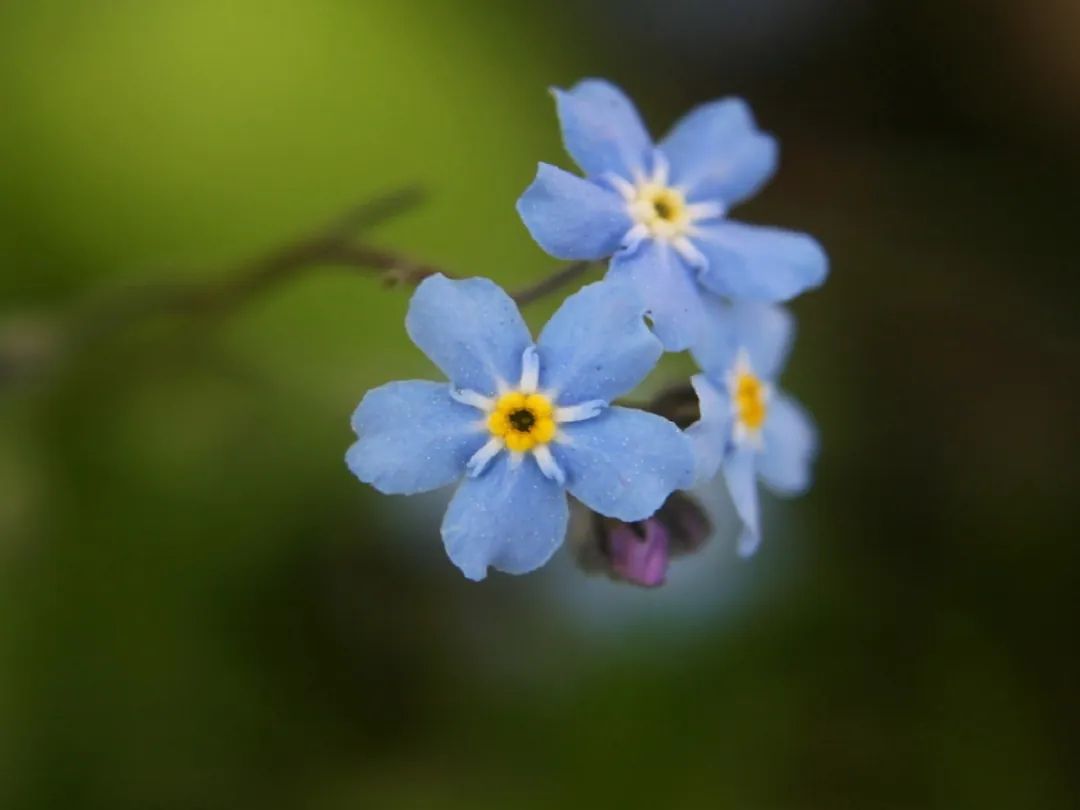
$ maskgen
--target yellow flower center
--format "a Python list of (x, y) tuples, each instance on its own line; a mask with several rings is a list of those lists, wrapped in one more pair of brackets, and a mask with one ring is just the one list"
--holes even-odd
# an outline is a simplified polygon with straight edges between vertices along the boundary
[(634, 196), (630, 203), (630, 210), (637, 221), (647, 227), (654, 235), (670, 237), (685, 233), (691, 223), (691, 219), (687, 204), (683, 195), (679, 190), (652, 182), (642, 182), (634, 188)]
[(553, 440), (557, 431), (554, 415), (554, 406), (546, 396), (538, 393), (527, 394), (519, 391), (503, 394), (497, 401), (495, 407), (488, 417), (487, 426), (492, 435), (503, 440), (511, 452), (526, 452), (540, 445), (546, 444)]
[(741, 371), (736, 374), (733, 389), (733, 394), (737, 416), (742, 425), (750, 430), (755, 431), (761, 428), (767, 416), (767, 387), (753, 373), (746, 371)]

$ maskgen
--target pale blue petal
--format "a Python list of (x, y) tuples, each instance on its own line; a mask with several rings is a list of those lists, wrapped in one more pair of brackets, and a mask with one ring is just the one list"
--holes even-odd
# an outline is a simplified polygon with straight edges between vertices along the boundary
[(586, 78), (568, 91), (553, 89), (565, 147), (574, 160), (589, 177), (596, 177), (611, 172), (628, 179), (632, 178), (635, 172), (647, 170), (651, 155), (652, 145), (651, 139), (634, 105), (618, 88), (606, 81)]
[(674, 490), (690, 487), (694, 476), (694, 458), (690, 440), (670, 421), (651, 413), (613, 406), (591, 420), (559, 426), (563, 437), (551, 446), (567, 474), (567, 486), (570, 492), (587, 506), (600, 514), (628, 522), (641, 520), (653, 514)]
[(520, 374), (522, 353), (531, 343), (531, 336), (513, 300), (497, 284), (482, 278), (451, 280), (439, 274), (424, 280), (413, 295), (406, 319), (406, 329), (413, 342), (439, 367), (456, 386), (490, 396), (496, 394), (498, 382), (517, 383)]
[(767, 419), (762, 429), (763, 449), (758, 458), (758, 472), (765, 484), (778, 495), (794, 496), (805, 492), (811, 484), (811, 466), (817, 452), (817, 432), (811, 419), (801, 405), (786, 395), (776, 392), (769, 403)]
[(695, 480), (699, 483), (714, 478), (728, 450), (731, 434), (731, 425), (732, 417), (730, 400), (725, 386), (716, 386), (703, 375), (699, 374), (692, 377), (690, 382), (698, 398), (700, 413), (699, 421), (690, 426), (686, 432), (692, 443), (695, 457)]
[(692, 345), (698, 337), (703, 318), (701, 291), (695, 279), (696, 273), (666, 242), (646, 238), (635, 250), (617, 252), (611, 262), (608, 278), (630, 284), (640, 297), (653, 324), (654, 331), (668, 351), (682, 351)]
[(738, 552), (744, 556), (750, 556), (756, 549), (760, 540), (759, 509), (755, 470), (756, 452), (752, 447), (743, 446), (731, 453), (722, 465), (725, 481), (734, 506), (743, 526), (738, 543)]
[(560, 259), (595, 260), (608, 257), (618, 248), (624, 236), (633, 224), (627, 211), (626, 202), (614, 191), (541, 162), (534, 181), (517, 201), (517, 210), (534, 240), (548, 253)]
[(688, 199), (695, 201), (718, 199), (730, 207), (752, 196), (771, 178), (778, 165), (778, 145), (773, 137), (757, 129), (748, 106), (742, 99), (729, 98), (698, 106), (679, 121), (659, 146), (670, 163), (672, 183), (687, 190)]
[(359, 438), (348, 450), (346, 460), (349, 469), (362, 481), (387, 494), (413, 494), (432, 490), (450, 483), (462, 475), (467, 461), (487, 440), (480, 411), (451, 399), (448, 384), (414, 380), (389, 383), (367, 393), (353, 414), (352, 426)]
[(699, 367), (715, 381), (722, 383), (730, 369), (734, 368), (738, 347), (738, 338), (735, 327), (736, 323), (731, 304), (718, 296), (706, 292), (702, 296), (703, 319), (697, 340), (691, 347), (691, 353)]
[(700, 282), (713, 292), (735, 300), (764, 301), (768, 302), (785, 301), (824, 282), (828, 269), (828, 260), (819, 243), (808, 235), (777, 228), (753, 226), (730, 221), (725, 221), (715, 225), (700, 226), (700, 234), (694, 238), (694, 244), (707, 259), (707, 266), (700, 274)]
[(568, 406), (598, 399), (607, 402), (631, 390), (647, 376), (663, 352), (662, 344), (648, 328), (643, 317), (644, 307), (632, 290), (616, 282), (602, 281), (587, 286), (568, 298), (555, 313), (544, 328), (537, 343), (541, 359), (541, 389), (554, 391), (559, 404)]
[(795, 336), (795, 318), (789, 311), (781, 306), (751, 302), (738, 302), (731, 309), (737, 345), (746, 350), (753, 370), (758, 377), (767, 380), (775, 379), (781, 373), (789, 355)]
[(775, 379), (783, 369), (791, 349), (795, 333), (795, 320), (792, 314), (782, 306), (752, 302), (730, 303), (708, 294), (704, 299), (706, 317), (699, 340), (692, 348), (692, 353), (699, 366), (715, 379), (722, 379), (734, 365), (740, 350), (745, 350), (754, 374), (765, 381)]
[(564, 541), (568, 522), (567, 498), (562, 487), (545, 477), (531, 457), (522, 458), (517, 466), (512, 465), (510, 454), (503, 452), (481, 476), (464, 480), (451, 501), (442, 525), (442, 535), (448, 556), (470, 580), (482, 580), (490, 566), (510, 574), (523, 574), (542, 566)]

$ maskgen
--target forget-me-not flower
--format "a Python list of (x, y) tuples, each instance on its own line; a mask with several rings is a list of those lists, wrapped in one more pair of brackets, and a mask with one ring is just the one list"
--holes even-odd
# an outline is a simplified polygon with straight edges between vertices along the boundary
[(450, 378), (451, 384), (416, 380), (390, 383), (366, 393), (351, 422), (359, 438), (346, 454), (347, 465), (358, 478), (387, 494), (414, 494), (439, 488), (464, 477), (449, 505), (441, 529), (448, 556), (471, 580), (483, 579), (489, 566), (514, 575), (531, 571), (544, 564), (564, 540), (568, 519), (567, 491), (595, 512), (626, 521), (644, 520), (658, 509), (673, 490), (691, 485), (695, 462), (689, 438), (668, 420), (653, 414), (609, 404), (618, 396), (630, 391), (649, 373), (662, 353), (662, 345), (646, 326), (641, 305), (629, 290), (607, 282), (587, 286), (565, 301), (534, 342), (513, 300), (493, 282), (479, 278), (457, 281), (438, 275), (426, 279), (414, 293), (405, 323), (411, 339)]
[(816, 430), (809, 416), (795, 400), (775, 389), (774, 382), (786, 362), (794, 334), (793, 316), (781, 307), (757, 304), (727, 304), (714, 298), (704, 301), (709, 313), (706, 332), (692, 351), (703, 372), (690, 380), (699, 399), (701, 419), (687, 430), (695, 445), (699, 480), (709, 480), (720, 470), (743, 527), (738, 546), (743, 556), (754, 553), (761, 538), (756, 478), (760, 478), (770, 490), (780, 495), (799, 495), (809, 487), (812, 463), (817, 451)]
[(656, 332), (669, 351), (683, 350), (696, 340), (703, 318), (702, 289), (736, 300), (780, 302), (822, 283), (827, 273), (827, 258), (818, 243), (806, 234), (738, 223), (727, 218), (730, 208), (753, 195), (772, 176), (778, 162), (775, 138), (758, 130), (746, 103), (734, 97), (701, 105), (682, 118), (655, 147), (633, 104), (618, 88), (603, 80), (587, 79), (567, 91), (554, 90), (565, 147), (585, 174), (585, 179), (541, 162), (536, 178), (518, 201), (518, 210), (531, 235), (548, 253), (563, 259), (597, 260), (612, 256), (608, 278), (628, 278), (646, 305)]

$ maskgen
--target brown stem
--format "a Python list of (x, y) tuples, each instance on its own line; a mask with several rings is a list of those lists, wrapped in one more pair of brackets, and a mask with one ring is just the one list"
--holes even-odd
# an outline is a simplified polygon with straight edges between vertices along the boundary
[(20, 322), (0, 333), (0, 388), (10, 381), (37, 374), (62, 360), (84, 351), (93, 343), (156, 316), (174, 314), (219, 316), (228, 314), (257, 295), (281, 283), (321, 267), (343, 266), (376, 271), (387, 284), (416, 284), (439, 269), (352, 241), (355, 232), (376, 226), (415, 207), (423, 200), (419, 188), (402, 189), (358, 205), (319, 231), (223, 272), (216, 281), (160, 285), (129, 290), (101, 303), (85, 306), (64, 318)]
[(429, 276), (440, 273), (449, 277), (454, 276), (444, 269), (432, 264), (415, 261), (394, 253), (362, 245), (340, 245), (326, 251), (320, 260), (329, 264), (338, 264), (380, 271), (382, 280), (389, 286), (415, 286)]
[[(34, 352), (23, 351), (22, 326), (17, 334), (0, 336), (0, 386), (8, 380), (36, 372), (60, 358), (80, 353), (93, 343), (142, 322), (163, 315), (220, 317), (228, 314), (267, 290), (318, 268), (338, 266), (373, 272), (388, 286), (414, 286), (435, 273), (453, 276), (439, 267), (354, 241), (353, 235), (407, 211), (422, 201), (419, 189), (406, 188), (362, 204), (319, 231), (223, 272), (217, 279), (208, 282), (162, 285), (133, 289), (61, 320), (34, 324), (34, 344), (47, 348)], [(519, 306), (530, 304), (574, 281), (588, 269), (591, 262), (581, 261), (566, 265), (549, 276), (512, 294)]]
[(532, 285), (512, 294), (512, 298), (521, 306), (525, 306), (538, 300), (557, 290), (581, 276), (588, 270), (592, 263), (588, 261), (578, 261), (570, 264)]

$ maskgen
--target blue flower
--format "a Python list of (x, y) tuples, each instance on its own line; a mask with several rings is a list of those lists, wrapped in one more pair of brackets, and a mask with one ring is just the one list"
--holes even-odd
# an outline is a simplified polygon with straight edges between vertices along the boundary
[(566, 490), (595, 512), (629, 522), (645, 519), (658, 509), (672, 491), (692, 483), (694, 462), (690, 440), (672, 422), (647, 412), (609, 405), (614, 398), (634, 388), (656, 364), (663, 347), (643, 322), (642, 308), (632, 293), (611, 282), (590, 285), (568, 298), (548, 322), (535, 345), (514, 301), (493, 282), (481, 278), (453, 281), (439, 275), (424, 280), (412, 298), (405, 325), (412, 340), (451, 379), (451, 384), (422, 381), (393, 382), (366, 393), (351, 422), (359, 438), (345, 458), (356, 477), (387, 494), (414, 494), (445, 486), (464, 476), (446, 512), (441, 531), (449, 558), (472, 580), (484, 579), (488, 566), (516, 575), (543, 566), (563, 541), (569, 520)]
[(692, 351), (703, 372), (690, 380), (698, 396), (702, 418), (687, 430), (695, 446), (698, 480), (709, 480), (721, 470), (731, 498), (743, 526), (738, 548), (743, 555), (752, 554), (759, 543), (760, 533), (756, 478), (760, 478), (775, 494), (791, 496), (803, 493), (810, 485), (811, 465), (817, 451), (817, 432), (809, 416), (796, 401), (775, 388), (775, 380), (784, 366), (793, 339), (794, 327), (793, 317), (781, 307), (758, 304), (726, 304), (714, 298), (704, 301), (708, 314), (706, 332)]
[(609, 277), (629, 279), (646, 305), (656, 332), (668, 350), (680, 352), (696, 340), (703, 318), (702, 289), (736, 300), (774, 302), (786, 300), (823, 282), (827, 272), (827, 258), (818, 243), (806, 234), (743, 224), (726, 219), (729, 209), (756, 193), (772, 175), (777, 165), (777, 141), (757, 129), (746, 103), (733, 97), (701, 105), (682, 118), (655, 148), (632, 103), (616, 87), (604, 81), (589, 78), (568, 91), (554, 90), (565, 148), (585, 173), (584, 179), (541, 162), (535, 180), (519, 199), (517, 209), (533, 237), (548, 253), (563, 259), (598, 260), (612, 256)]

